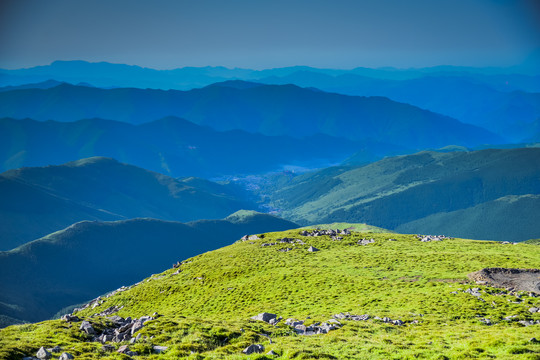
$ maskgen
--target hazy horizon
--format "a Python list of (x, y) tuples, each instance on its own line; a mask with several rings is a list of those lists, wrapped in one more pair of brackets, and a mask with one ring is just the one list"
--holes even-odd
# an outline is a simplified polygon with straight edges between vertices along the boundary
[[(280, 66), (258, 67), (247, 67), (219, 65), (206, 65), (202, 64), (196, 65), (174, 66), (166, 68), (161, 68), (143, 65), (135, 63), (129, 63), (115, 62), (103, 60), (95, 60), (77, 59), (59, 59), (44, 63), (21, 67), (0, 67), (3, 70), (19, 70), (50, 66), (54, 63), (65, 62), (84, 62), (92, 64), (100, 64), (123, 65), (143, 68), (160, 71), (168, 71), (186, 68), (224, 68), (230, 70), (251, 70), (258, 71), (285, 68), (304, 68), (302, 67), (326, 70), (337, 70), (348, 71), (360, 68), (379, 70), (394, 70), (398, 71), (417, 70), (444, 67), (467, 68), (490, 69), (511, 69), (522, 65), (528, 63), (527, 61), (522, 62), (505, 66), (459, 65), (455, 65), (443, 63), (423, 66), (416, 66), (402, 67), (389, 65), (385, 66), (363, 66), (361, 65), (349, 67), (326, 67), (301, 64), (293, 64)], [(530, 54), (536, 56), (536, 52)]]
[(44, 1), (30, 0), (24, 2), (7, 0), (0, 5), (0, 69), (16, 69), (48, 64), (56, 60), (76, 60), (129, 64), (161, 70), (185, 67), (223, 66), (230, 68), (265, 69), (302, 65), (320, 68), (347, 69), (362, 67), (424, 68), (443, 65), (477, 67), (510, 67), (526, 63), (532, 66), (537, 62), (540, 45), (540, 7), (535, 0), (457, 0), (449, 1), (413, 0), (406, 2), (390, 0), (339, 0), (331, 3), (323, 0), (269, 1), (235, 0), (224, 2), (218, 0), (190, 1), (161, 0), (152, 3), (121, 0), (113, 2), (100, 0), (90, 2), (58, 0)]

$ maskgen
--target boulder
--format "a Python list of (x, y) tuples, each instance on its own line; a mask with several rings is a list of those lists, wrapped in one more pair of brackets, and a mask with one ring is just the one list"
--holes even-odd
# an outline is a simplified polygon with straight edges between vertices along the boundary
[(81, 330), (88, 334), (92, 335), (95, 334), (95, 331), (91, 324), (87, 321), (83, 321), (81, 324), (80, 329)]
[(265, 322), (270, 323), (270, 321), (277, 318), (277, 316), (278, 315), (274, 314), (264, 312), (252, 317), (251, 318), (251, 319)]
[(244, 354), (249, 355), (255, 353), (263, 353), (264, 351), (264, 346), (261, 344), (253, 344), (249, 346), (242, 351)]
[(59, 358), (59, 360), (70, 360), (74, 359), (74, 356), (69, 353), (65, 352), (64, 353), (63, 352)]
[(271, 350), (267, 353), (265, 354), (268, 356), (278, 356), (278, 354), (272, 350)]
[(311, 245), (308, 249), (309, 252), (315, 252), (320, 251), (320, 250), (312, 246)]
[(49, 352), (43, 347), (41, 347), (38, 351), (36, 355), (36, 357), (43, 360), (44, 359), (50, 359), (52, 356), (53, 355)]
[(67, 322), (79, 322), (80, 320), (77, 316), (69, 314), (68, 314), (61, 316), (61, 319)]
[(131, 328), (131, 335), (132, 335), (136, 332), (143, 328), (143, 321), (139, 320), (138, 320), (134, 322)]

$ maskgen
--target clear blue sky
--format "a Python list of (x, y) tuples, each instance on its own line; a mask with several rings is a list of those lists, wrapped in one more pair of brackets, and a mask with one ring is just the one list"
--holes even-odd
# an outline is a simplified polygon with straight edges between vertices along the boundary
[(540, 0), (155, 0), (149, 1), (121, 0), (0, 0), (0, 68), (16, 68), (47, 64), (55, 60), (109, 61), (165, 69), (187, 66), (221, 65), (229, 67), (264, 68), (298, 65), (339, 68), (395, 66), (400, 67), (416, 67), (440, 65), (507, 66), (520, 63), (532, 52), (540, 47)]

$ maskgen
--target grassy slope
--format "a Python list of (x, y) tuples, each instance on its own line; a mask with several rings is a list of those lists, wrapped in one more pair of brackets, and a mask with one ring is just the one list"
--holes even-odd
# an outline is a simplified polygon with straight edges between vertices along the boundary
[[(158, 312), (163, 316), (149, 323), (140, 333), (155, 338), (132, 346), (133, 350), (149, 354), (150, 344), (170, 346), (168, 352), (162, 355), (147, 355), (147, 358), (235, 359), (247, 357), (240, 354), (241, 349), (252, 343), (263, 343), (267, 351), (272, 349), (280, 354), (280, 358), (398, 359), (409, 358), (518, 358), (538, 359), (540, 346), (527, 341), (538, 334), (538, 326), (523, 327), (519, 323), (500, 321), (503, 317), (516, 314), (521, 319), (540, 319), (540, 314), (531, 315), (526, 309), (540, 304), (540, 299), (524, 296), (522, 304), (514, 304), (515, 297), (482, 294), (485, 303), (466, 293), (450, 294), (454, 291), (474, 286), (490, 290), (485, 286), (468, 284), (467, 273), (486, 267), (540, 268), (540, 248), (530, 245), (502, 245), (498, 243), (456, 239), (424, 244), (411, 235), (387, 234), (370, 234), (377, 242), (367, 246), (357, 246), (355, 241), (367, 235), (356, 234), (340, 242), (330, 241), (328, 237), (305, 238), (306, 245), (298, 245), (288, 253), (276, 251), (290, 244), (262, 247), (262, 243), (286, 236), (300, 238), (298, 229), (285, 232), (267, 234), (263, 240), (238, 243), (194, 257), (181, 266), (182, 273), (173, 276), (173, 269), (147, 279), (129, 290), (112, 297), (96, 309), (82, 311), (79, 316), (87, 316), (113, 305), (125, 305), (118, 315), (137, 317)], [(34, 352), (41, 346), (60, 345), (80, 359), (103, 358), (121, 358), (103, 354), (98, 343), (82, 343), (79, 330), (60, 321), (48, 321), (41, 324), (14, 326), (0, 331), (0, 358), (17, 358)], [(345, 322), (343, 328), (326, 335), (307, 337), (296, 336), (284, 325), (274, 327), (247, 319), (263, 311), (274, 312), (286, 318), (293, 317), (310, 321), (326, 321), (332, 314), (349, 311), (354, 314), (368, 314), (406, 321), (406, 326), (398, 327), (373, 321), (359, 322)], [(488, 317), (497, 324), (489, 326), (480, 323), (479, 317)], [(306, 252), (310, 244), (322, 250), (315, 253)], [(106, 320), (91, 318), (98, 328)], [(273, 344), (269, 342), (261, 333), (270, 334)], [(265, 358), (255, 355), (250, 358)]]

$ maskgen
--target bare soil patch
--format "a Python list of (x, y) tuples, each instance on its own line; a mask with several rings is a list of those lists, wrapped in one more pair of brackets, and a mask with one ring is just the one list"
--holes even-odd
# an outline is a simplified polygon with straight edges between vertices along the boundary
[(505, 288), (513, 288), (514, 290), (534, 292), (535, 293), (540, 294), (540, 269), (526, 269), (504, 268), (487, 268), (468, 274), (470, 280), (484, 282), (494, 287)]

